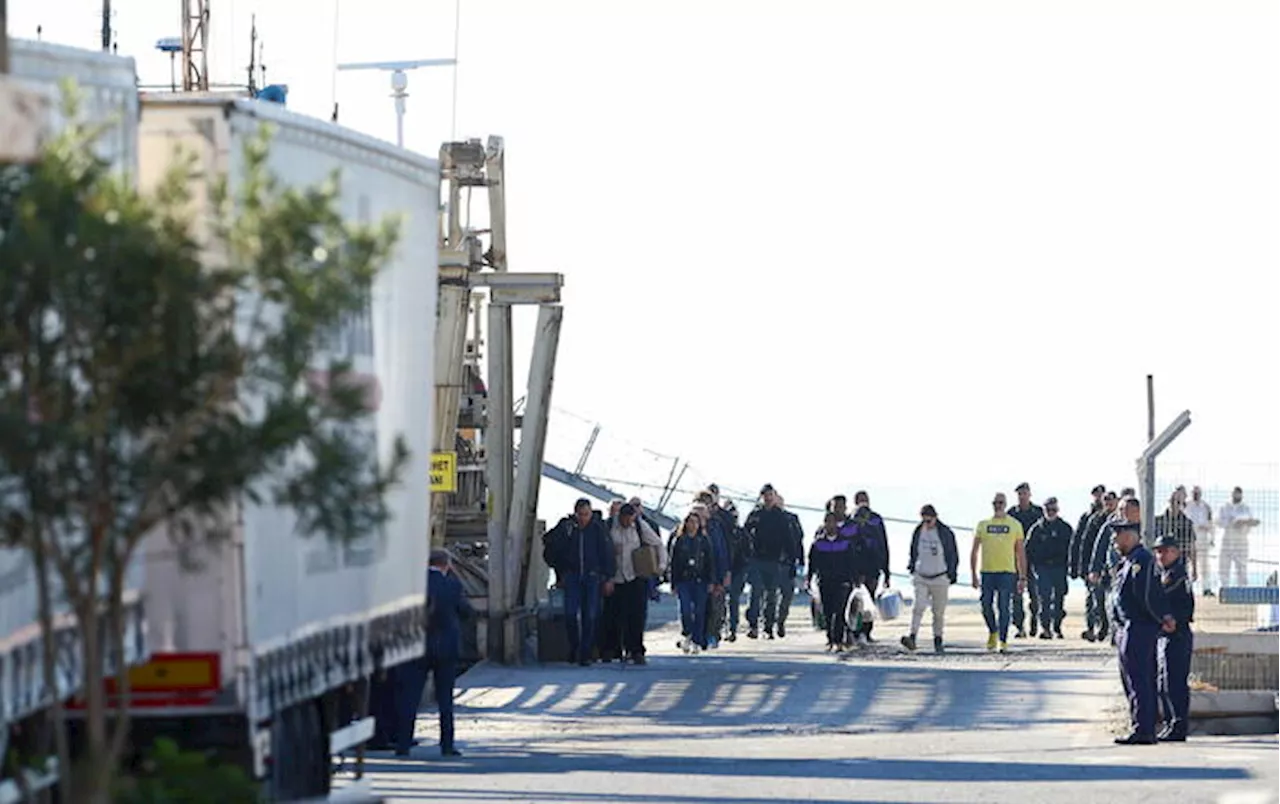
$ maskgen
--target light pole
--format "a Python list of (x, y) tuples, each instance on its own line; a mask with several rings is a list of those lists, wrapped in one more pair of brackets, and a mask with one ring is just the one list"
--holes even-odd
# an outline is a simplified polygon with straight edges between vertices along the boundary
[(419, 60), (337, 64), (337, 70), (379, 70), (391, 72), (392, 97), (395, 102), (395, 109), (397, 117), (397, 146), (404, 147), (403, 128), (407, 96), (407, 71), (423, 67), (452, 66), (456, 64), (456, 59), (427, 59)]

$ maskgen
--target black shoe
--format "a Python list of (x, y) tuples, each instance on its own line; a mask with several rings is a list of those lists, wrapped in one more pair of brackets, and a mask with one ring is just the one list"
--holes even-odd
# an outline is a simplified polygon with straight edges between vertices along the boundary
[(592, 662), (590, 659), (584, 659), (586, 658), (578, 660), (578, 665), (582, 667), (586, 667), (591, 666)]
[(758, 638), (758, 633), (757, 628), (753, 627), (748, 630), (747, 634), (747, 638), (754, 640)]
[(1028, 637), (1025, 628), (1019, 627), (1015, 634), (1015, 638), (1019, 638), (1019, 639)]
[(935, 654), (942, 654), (945, 652), (944, 649), (943, 639), (940, 637), (934, 637), (933, 642), (934, 650)]
[(1125, 737), (1114, 739), (1115, 744), (1120, 745), (1153, 745), (1157, 743), (1157, 738), (1153, 735), (1144, 735), (1133, 733)]
[(1060, 628), (1055, 631), (1055, 637), (1058, 639), (1064, 639), (1064, 636)]
[(915, 635), (905, 635), (900, 640), (901, 644), (910, 652), (915, 652), (917, 648), (917, 641)]
[(1030, 636), (1034, 637), (1037, 636), (1038, 627), (1036, 622), (1032, 621), (1030, 625)]
[(461, 757), (462, 753), (454, 747), (441, 747), (441, 755), (445, 757)]
[(395, 757), (400, 757), (402, 758), (410, 756), (410, 749), (406, 748), (397, 748), (394, 753)]
[(728, 642), (736, 642), (737, 636), (736, 631), (731, 631), (724, 639)]
[(631, 656), (631, 662), (636, 665), (646, 665), (647, 661), (646, 656), (641, 654)]
[(1051, 640), (1053, 637), (1052, 633), (1046, 629), (1039, 634), (1039, 638), (1043, 640)]
[(1081, 638), (1086, 641), (1092, 642), (1096, 641), (1096, 637), (1092, 630), (1086, 630), (1081, 633)]
[(1158, 742), (1187, 742), (1187, 734), (1178, 730), (1169, 730), (1157, 737)]
[(786, 634), (785, 624), (779, 623), (777, 626), (777, 638), (784, 638)]
[(775, 638), (772, 629), (765, 629), (765, 638), (768, 640), (772, 640)]

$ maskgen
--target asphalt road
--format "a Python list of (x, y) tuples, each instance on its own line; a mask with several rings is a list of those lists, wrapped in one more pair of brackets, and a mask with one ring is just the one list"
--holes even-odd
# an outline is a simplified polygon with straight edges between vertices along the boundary
[(460, 679), (457, 726), (463, 758), (445, 761), (437, 755), (435, 713), (423, 712), (417, 725), (423, 743), (407, 761), (376, 753), (366, 762), (372, 788), (396, 802), (615, 802), (637, 804), (714, 801), (741, 804), (826, 801), (907, 802), (1218, 802), (1244, 804), (1277, 800), (1277, 739), (1198, 737), (1183, 745), (1118, 747), (1111, 740), (1123, 725), (1115, 663), (1108, 650), (1071, 638), (1062, 641), (1018, 640), (1009, 656), (990, 655), (981, 648), (984, 635), (972, 601), (956, 602), (947, 655), (907, 654), (897, 643), (906, 621), (879, 625), (878, 643), (846, 662), (822, 653), (823, 637), (809, 628), (807, 614), (797, 605), (786, 640), (743, 641), (694, 657), (677, 654), (670, 604), (655, 610), (649, 640), (652, 661), (646, 667), (478, 666)]

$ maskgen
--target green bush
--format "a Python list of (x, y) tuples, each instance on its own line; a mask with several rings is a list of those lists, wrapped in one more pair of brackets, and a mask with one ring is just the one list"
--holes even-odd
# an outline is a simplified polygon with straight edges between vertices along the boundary
[(258, 785), (238, 766), (212, 763), (203, 752), (183, 751), (172, 740), (161, 738), (156, 741), (144, 760), (140, 774), (119, 780), (115, 804), (256, 804), (263, 800)]

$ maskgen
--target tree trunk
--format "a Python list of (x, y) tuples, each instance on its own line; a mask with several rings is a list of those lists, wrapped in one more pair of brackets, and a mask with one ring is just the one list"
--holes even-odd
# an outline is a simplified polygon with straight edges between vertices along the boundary
[(58, 763), (58, 788), (60, 801), (71, 802), (71, 759), (65, 724), (63, 703), (58, 691), (56, 671), (57, 654), (54, 629), (53, 604), (49, 586), (48, 561), (44, 553), (43, 530), (36, 525), (33, 529), (33, 559), (36, 566), (39, 615), (41, 626), (43, 669), (43, 680), (47, 693), (51, 698), (50, 720), (54, 737)]

